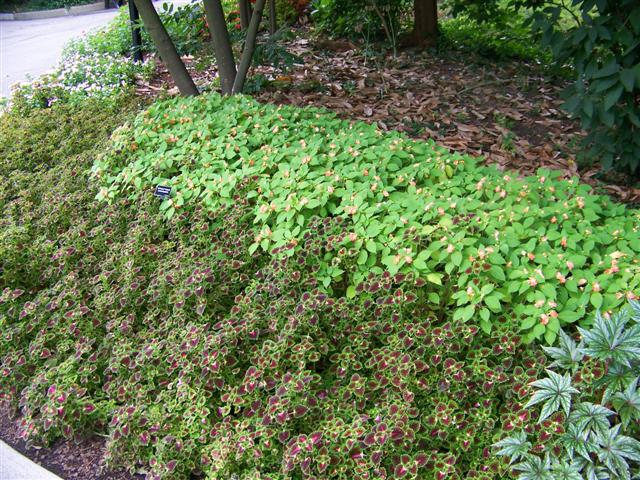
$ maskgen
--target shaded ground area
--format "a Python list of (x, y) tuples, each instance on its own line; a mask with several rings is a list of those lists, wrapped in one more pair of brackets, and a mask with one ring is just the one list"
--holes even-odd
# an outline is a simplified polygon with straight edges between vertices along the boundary
[[(395, 58), (364, 54), (361, 48), (347, 42), (312, 41), (307, 38), (308, 31), (300, 30), (290, 50), (304, 59), (304, 65), (297, 65), (285, 75), (279, 74), (269, 67), (258, 67), (253, 72), (274, 80), (253, 96), (264, 102), (329, 108), (346, 118), (378, 123), (383, 130), (396, 129), (416, 138), (431, 139), (458, 152), (485, 157), (487, 162), (528, 175), (543, 167), (562, 170), (566, 176), (579, 176), (582, 181), (601, 188), (622, 201), (633, 203), (640, 202), (640, 189), (627, 186), (624, 182), (604, 183), (596, 178), (597, 168), (578, 171), (575, 157), (576, 147), (583, 133), (577, 123), (561, 110), (563, 82), (544, 74), (540, 67), (520, 63), (496, 64), (475, 55), (466, 55), (461, 52), (443, 53), (404, 51)], [(145, 94), (154, 94), (169, 80), (166, 71), (160, 70), (158, 78), (150, 85), (140, 85), (139, 92)], [(215, 78), (215, 69), (205, 70), (189, 68), (199, 84), (207, 84)], [(184, 61), (192, 68), (196, 62), (187, 57)]]
[(25, 441), (21, 438), (19, 420), (12, 416), (8, 408), (2, 407), (0, 411), (0, 437), (9, 445), (38, 464), (66, 480), (139, 480), (144, 476), (133, 476), (123, 472), (104, 471), (103, 464), (105, 445), (104, 439), (97, 437), (88, 438), (79, 443), (71, 441), (59, 440), (48, 448), (40, 448), (36, 446), (28, 446)]

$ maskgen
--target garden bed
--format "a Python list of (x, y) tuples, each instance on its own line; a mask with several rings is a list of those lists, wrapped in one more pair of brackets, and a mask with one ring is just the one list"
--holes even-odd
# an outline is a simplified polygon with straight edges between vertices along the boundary
[[(24, 131), (6, 139), (14, 160), (4, 165), (2, 298), (2, 396), (10, 404), (21, 403), (23, 435), (38, 442), (87, 438), (96, 430), (106, 437), (106, 464), (148, 473), (149, 478), (187, 478), (192, 474), (228, 478), (235, 473), (261, 478), (290, 478), (313, 472), (323, 478), (393, 475), (398, 478), (442, 474), (453, 478), (504, 478), (510, 470), (506, 461), (491, 454), (492, 443), (527, 424), (537, 434), (550, 431), (525, 405), (548, 359), (530, 340), (553, 342), (561, 327), (589, 324), (592, 308), (617, 309), (638, 289), (638, 212), (588, 193), (588, 187), (545, 171), (521, 180), (427, 142), (417, 142), (361, 122), (346, 122), (324, 111), (261, 105), (246, 97), (207, 96), (159, 102), (113, 133), (107, 152), (92, 150), (105, 132), (88, 130), (59, 161), (42, 154), (22, 156)], [(94, 109), (59, 105), (31, 117), (48, 122), (76, 107), (89, 116)], [(63, 132), (39, 127), (41, 149)], [(157, 184), (173, 187), (170, 200), (152, 197)], [(85, 128), (82, 122), (61, 122), (74, 131)], [(559, 432), (552, 433), (549, 442), (560, 442)]]
[[(285, 76), (260, 66), (252, 88), (270, 76), (257, 94), (263, 103), (246, 96), (223, 97), (213, 92), (190, 98), (157, 99), (167, 86), (162, 79), (144, 80), (153, 63), (132, 67), (122, 57), (129, 45), (129, 30), (122, 14), (110, 28), (68, 48), (62, 68), (39, 84), (21, 88), (0, 125), (0, 400), (19, 421), (0, 423), (0, 434), (54, 448), (39, 456), (51, 466), (66, 456), (76, 457), (79, 476), (89, 463), (146, 475), (146, 479), (229, 478), (282, 480), (306, 478), (501, 479), (540, 472), (552, 479), (594, 475), (596, 467), (614, 479), (637, 474), (640, 461), (638, 390), (640, 317), (640, 212), (599, 194), (578, 179), (564, 131), (581, 136), (575, 125), (557, 111), (556, 87), (532, 73), (500, 67), (499, 75), (486, 73), (482, 66), (429, 57), (361, 55), (349, 47), (329, 60), (324, 48), (300, 39), (293, 48), (308, 61)], [(166, 16), (183, 54), (201, 45), (204, 24), (183, 30), (180, 18), (203, 19), (194, 6)], [(214, 85), (215, 69), (202, 69), (202, 59), (186, 59), (202, 85)], [(154, 103), (141, 112), (126, 85), (134, 83)], [(332, 110), (289, 105), (322, 105)], [(418, 67), (433, 73), (421, 78)]]

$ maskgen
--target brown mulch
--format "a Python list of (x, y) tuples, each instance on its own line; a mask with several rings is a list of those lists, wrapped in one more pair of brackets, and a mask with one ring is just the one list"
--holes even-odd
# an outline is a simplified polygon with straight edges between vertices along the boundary
[[(373, 57), (365, 55), (362, 48), (348, 42), (312, 41), (305, 28), (299, 28), (297, 40), (287, 44), (289, 50), (304, 59), (304, 64), (296, 66), (284, 76), (265, 66), (254, 68), (252, 74), (262, 74), (273, 81), (269, 86), (253, 96), (262, 102), (327, 108), (346, 118), (375, 123), (384, 130), (393, 129), (402, 131), (415, 138), (432, 139), (441, 145), (461, 153), (484, 157), (486, 162), (529, 175), (541, 168), (561, 170), (566, 177), (575, 176), (622, 201), (630, 203), (640, 202), (640, 189), (631, 187), (621, 179), (608, 179), (606, 183), (596, 177), (598, 168), (578, 170), (575, 156), (576, 146), (584, 134), (577, 123), (561, 110), (560, 92), (564, 86), (562, 81), (551, 79), (538, 67), (516, 62), (499, 64), (471, 55), (455, 52), (435, 54), (431, 51), (402, 50), (395, 58), (391, 55)], [(158, 75), (151, 83), (138, 86), (139, 94), (154, 95), (161, 91), (177, 92), (165, 69), (160, 68)], [(193, 59), (186, 57), (185, 61), (197, 84), (209, 85), (216, 75), (215, 68), (203, 71), (192, 69)]]
[(0, 438), (13, 448), (43, 467), (66, 480), (142, 480), (143, 476), (129, 474), (125, 472), (117, 472), (105, 470), (103, 460), (105, 449), (105, 439), (97, 436), (81, 439), (77, 442), (62, 439), (57, 441), (52, 445), (46, 448), (28, 445), (20, 434), (20, 420), (13, 415), (7, 407), (0, 407)]

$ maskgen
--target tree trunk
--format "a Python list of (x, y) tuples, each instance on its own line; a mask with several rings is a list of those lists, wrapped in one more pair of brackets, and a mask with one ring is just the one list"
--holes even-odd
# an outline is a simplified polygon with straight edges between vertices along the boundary
[(238, 0), (240, 17), (241, 28), (245, 31), (248, 27), (250, 22), (251, 14), (251, 8), (248, 0)]
[(278, 30), (277, 21), (276, 0), (269, 0), (269, 26), (270, 34), (272, 35)]
[(209, 30), (212, 38), (219, 76), (221, 83), (221, 89), (223, 94), (231, 94), (236, 76), (236, 70), (235, 59), (232, 51), (231, 44), (223, 10), (220, 0), (203, 0)]
[(438, 33), (438, 23), (437, 0), (414, 0), (414, 28), (412, 36), (415, 43), (419, 45), (435, 45)]
[(134, 0), (145, 26), (149, 33), (162, 59), (166, 65), (181, 94), (186, 96), (193, 95), (198, 95), (198, 90), (180, 57), (173, 43), (157, 13), (151, 1), (152, 0)]
[(242, 92), (249, 68), (251, 64), (256, 42), (257, 35), (265, 4), (265, 0), (257, 0), (253, 12), (248, 30), (240, 64), (233, 85), (233, 94)]

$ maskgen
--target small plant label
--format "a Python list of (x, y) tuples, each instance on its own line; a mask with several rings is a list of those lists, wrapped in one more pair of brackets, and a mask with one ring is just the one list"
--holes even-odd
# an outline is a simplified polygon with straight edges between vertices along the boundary
[(157, 185), (154, 192), (154, 196), (155, 196), (163, 200), (170, 198), (172, 188), (167, 186), (165, 186)]

